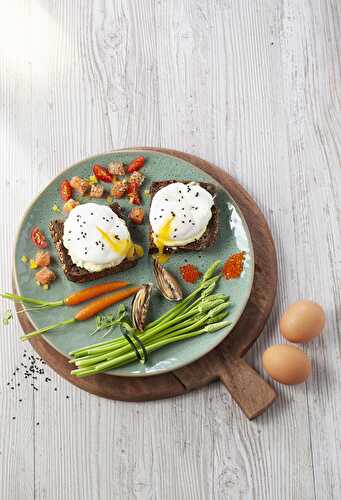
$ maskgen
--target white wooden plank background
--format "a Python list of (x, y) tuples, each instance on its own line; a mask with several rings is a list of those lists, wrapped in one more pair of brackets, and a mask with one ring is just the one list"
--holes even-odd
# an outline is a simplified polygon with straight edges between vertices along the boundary
[(155, 500), (298, 499), (339, 499), (341, 495), (341, 379), (340, 375), (341, 181), (341, 3), (337, 0), (85, 0), (1, 0), (0, 5), (0, 223), (1, 289), (10, 289), (14, 234), (26, 206), (54, 175), (73, 162), (92, 154), (121, 147), (144, 145), (169, 147), (194, 153), (220, 165), (234, 175), (256, 199), (270, 222), (279, 257), (279, 291), (276, 306), (264, 334), (247, 358), (260, 370), (261, 351), (273, 342), (279, 342), (278, 315), (288, 303), (302, 297), (314, 298), (326, 307), (329, 322), (323, 336), (305, 348), (313, 360), (314, 374), (307, 384), (296, 388), (278, 387), (280, 400), (263, 416), (251, 423), (247, 421), (219, 383), (179, 399), (141, 404), (128, 404), (103, 400), (77, 390), (45, 368), (51, 383), (37, 382), (38, 392), (19, 374), (13, 391), (7, 384), (15, 367), (22, 361), (23, 347), (18, 341), (19, 327), (16, 321), (7, 329), (1, 329), (0, 398), (0, 498), (6, 500), (41, 499), (151, 499)]

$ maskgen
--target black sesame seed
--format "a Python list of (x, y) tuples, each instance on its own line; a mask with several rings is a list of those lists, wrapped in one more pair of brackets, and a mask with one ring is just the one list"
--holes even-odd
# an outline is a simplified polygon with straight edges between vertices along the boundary
[(36, 425), (39, 426), (39, 422), (37, 422)]
[(17, 418), (14, 416), (12, 416), (12, 419), (15, 420)]
[(22, 399), (19, 399), (19, 402), (22, 402)]
[(198, 191), (195, 195), (195, 197), (198, 197), (199, 196), (199, 192)]
[(56, 388), (55, 386), (54, 391), (57, 391), (57, 387)]
[(174, 218), (175, 217), (175, 213), (172, 211), (171, 210), (171, 214)]
[(165, 200), (166, 201), (168, 202), (169, 201), (166, 197)]

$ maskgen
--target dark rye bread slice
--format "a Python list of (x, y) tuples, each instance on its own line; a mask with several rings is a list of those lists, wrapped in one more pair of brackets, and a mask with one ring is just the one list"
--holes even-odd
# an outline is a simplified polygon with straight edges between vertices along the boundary
[[(60, 220), (54, 220), (49, 223), (49, 229), (53, 239), (56, 249), (59, 258), (65, 275), (68, 280), (79, 283), (82, 283), (99, 279), (120, 272), (125, 271), (136, 266), (138, 259), (132, 260), (128, 260), (126, 259), (117, 266), (109, 268), (96, 272), (91, 272), (74, 264), (66, 249), (63, 244), (64, 221)], [(119, 205), (116, 203), (109, 207), (120, 217), (122, 217), (122, 213)]]
[[(184, 246), (170, 247), (164, 247), (164, 253), (167, 254), (182, 252), (201, 251), (215, 244), (217, 239), (219, 228), (219, 210), (215, 205), (211, 208), (212, 216), (207, 226), (205, 233), (199, 239)], [(156, 193), (165, 186), (175, 182), (182, 182), (184, 185), (194, 181), (165, 180), (152, 183), (149, 190), (151, 201)], [(153, 241), (151, 226), (149, 224), (149, 253), (152, 254), (159, 252)], [(203, 188), (207, 190), (210, 194), (215, 195), (216, 193), (216, 189), (214, 185), (209, 183), (199, 182), (198, 184)]]

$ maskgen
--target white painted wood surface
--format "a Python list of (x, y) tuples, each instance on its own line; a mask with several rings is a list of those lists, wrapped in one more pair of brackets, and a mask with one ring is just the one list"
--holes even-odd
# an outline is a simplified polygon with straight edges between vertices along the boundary
[(2, 0), (0, 7), (0, 223), (1, 289), (10, 289), (13, 245), (16, 227), (32, 198), (64, 167), (88, 155), (123, 147), (144, 145), (169, 147), (194, 153), (225, 168), (251, 192), (268, 218), (277, 246), (279, 262), (279, 291), (276, 306), (265, 333), (247, 358), (261, 371), (261, 352), (273, 342), (280, 342), (277, 317), (287, 304), (301, 297), (311, 297), (325, 305), (329, 321), (323, 336), (305, 348), (312, 358), (315, 372), (307, 384), (296, 388), (278, 387), (280, 399), (266, 414), (250, 424), (219, 383), (178, 399), (139, 404), (106, 401), (83, 393), (47, 370), (51, 383), (37, 382), (40, 391), (34, 391), (26, 380), (12, 390), (6, 385), (15, 367), (22, 361), (23, 347), (18, 341), (19, 327), (15, 320), (9, 328), (1, 330), (0, 398), (1, 460), (0, 498), (4, 500), (40, 499), (97, 500), (109, 499), (198, 500), (248, 499), (264, 500), (339, 499), (341, 495), (341, 379), (340, 375), (341, 181), (341, 3), (337, 0), (120, 0), (49, 0)]

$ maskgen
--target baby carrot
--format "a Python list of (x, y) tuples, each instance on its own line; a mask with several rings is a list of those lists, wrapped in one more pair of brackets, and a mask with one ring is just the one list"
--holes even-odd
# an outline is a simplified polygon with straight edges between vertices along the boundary
[(129, 284), (125, 281), (118, 281), (114, 282), (105, 283), (100, 285), (95, 285), (74, 293), (64, 298), (64, 304), (68, 306), (76, 305), (98, 296), (118, 289), (123, 288)]
[(0, 293), (0, 297), (1, 297), (18, 302), (28, 303), (36, 306), (40, 309), (64, 306), (71, 306), (79, 304), (98, 296), (127, 286), (129, 283), (125, 281), (117, 281), (115, 282), (111, 282), (99, 285), (95, 285), (74, 293), (60, 300), (52, 302), (44, 300), (39, 300), (24, 296), (21, 296), (10, 293)]
[(21, 337), (21, 340), (27, 340), (40, 334), (45, 333), (53, 329), (64, 326), (68, 324), (74, 323), (77, 321), (83, 321), (89, 319), (95, 315), (108, 307), (133, 295), (141, 288), (137, 286), (138, 287), (133, 287), (110, 294), (100, 298), (92, 302), (88, 305), (79, 311), (73, 318), (62, 321), (53, 325), (47, 326)]
[(82, 309), (75, 315), (75, 319), (79, 321), (87, 320), (106, 308), (137, 293), (140, 287), (133, 287), (113, 293), (100, 298), (92, 302), (88, 305)]

